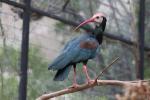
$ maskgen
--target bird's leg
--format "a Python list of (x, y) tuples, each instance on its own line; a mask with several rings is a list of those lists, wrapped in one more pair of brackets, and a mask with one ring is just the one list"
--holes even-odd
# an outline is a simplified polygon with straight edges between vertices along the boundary
[(73, 65), (74, 72), (73, 79), (73, 85), (70, 87), (75, 88), (79, 86), (76, 81), (76, 65)]
[(86, 75), (87, 80), (88, 84), (92, 84), (93, 82), (93, 80), (91, 80), (88, 74), (87, 67), (86, 65), (83, 65), (83, 71)]
[(73, 82), (73, 86), (76, 87), (77, 86), (76, 77), (76, 66), (74, 64), (73, 69), (74, 69)]

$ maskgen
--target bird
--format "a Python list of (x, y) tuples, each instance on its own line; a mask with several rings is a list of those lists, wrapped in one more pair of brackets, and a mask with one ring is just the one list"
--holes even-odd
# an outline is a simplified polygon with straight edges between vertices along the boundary
[(66, 44), (60, 53), (48, 67), (48, 70), (52, 70), (57, 71), (55, 75), (53, 80), (56, 81), (61, 81), (65, 80), (68, 76), (71, 69), (73, 67), (74, 76), (73, 79), (73, 83), (72, 87), (76, 87), (80, 85), (77, 84), (76, 77), (76, 65), (79, 63), (83, 63), (83, 72), (85, 73), (87, 81), (87, 82), (89, 85), (92, 81), (89, 76), (88, 74), (87, 65), (88, 60), (95, 58), (97, 54), (100, 49), (100, 45), (102, 44), (103, 39), (103, 35), (106, 25), (107, 20), (105, 15), (102, 13), (96, 13), (90, 18), (84, 21), (75, 28), (74, 30), (76, 30), (83, 26), (89, 23), (93, 23), (95, 24), (94, 29), (94, 31), (85, 33), (78, 36), (72, 39), (66, 43)]

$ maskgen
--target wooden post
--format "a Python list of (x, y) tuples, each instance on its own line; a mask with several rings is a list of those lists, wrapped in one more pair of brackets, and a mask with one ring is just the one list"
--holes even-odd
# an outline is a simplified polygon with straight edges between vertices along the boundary
[(145, 26), (144, 21), (145, 23), (145, 0), (140, 0), (139, 5), (140, 6), (139, 13), (139, 17), (138, 30), (139, 34), (138, 35), (138, 50), (139, 48), (138, 53), (138, 57), (139, 55), (138, 60), (138, 64), (137, 68), (138, 66), (137, 71), (137, 78), (143, 80), (144, 78), (144, 38)]
[(27, 92), (27, 77), (28, 61), (28, 56), (29, 40), (29, 31), (30, 15), (30, 11), (29, 11), (31, 0), (24, 0), (25, 7), (23, 15), (23, 28), (22, 37), (21, 52), (21, 61), (20, 76), (19, 91), (19, 95), (18, 99), (19, 98), (18, 100), (26, 100)]

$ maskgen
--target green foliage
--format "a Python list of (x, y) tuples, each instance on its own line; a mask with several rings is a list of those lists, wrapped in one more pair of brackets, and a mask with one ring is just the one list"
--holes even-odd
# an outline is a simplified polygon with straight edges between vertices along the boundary
[(1, 76), (0, 83), (0, 92), (1, 90), (0, 98), (3, 98), (3, 100), (10, 100), (12, 97), (14, 100), (17, 99), (18, 89), (18, 72), (17, 74), (18, 70), (17, 71), (18, 63), (18, 52), (20, 52), (16, 50), (11, 47), (7, 47), (7, 46), (4, 48), (0, 48), (0, 69), (1, 71), (0, 76)]
[(145, 79), (149, 79), (150, 77), (150, 66), (149, 68), (150, 64), (149, 62), (150, 60), (149, 56), (148, 58), (147, 55), (145, 55), (145, 59), (144, 68), (144, 77)]
[[(12, 97), (14, 100), (17, 98), (18, 94), (18, 85), (19, 81), (16, 79), (19, 79), (18, 74), (19, 66), (20, 66), (19, 62), (20, 60), (19, 58), (20, 54), (19, 50), (17, 50), (11, 47), (0, 48), (0, 63), (2, 72), (1, 75), (2, 76), (0, 81), (1, 85), (0, 89), (4, 92), (1, 94), (2, 98), (5, 98), (5, 100), (10, 100)], [(51, 76), (52, 76), (47, 69), (48, 64), (40, 55), (40, 50), (34, 47), (30, 47), (29, 58), (29, 62), (28, 79), (28, 99), (31, 100), (35, 100), (35, 97), (37, 97), (37, 94), (41, 93), (41, 91), (45, 91), (46, 90), (40, 88), (47, 88), (45, 84), (41, 84), (45, 81), (46, 84), (47, 82), (47, 86), (49, 82), (46, 81), (50, 75)], [(46, 76), (48, 77), (45, 77)]]
[(150, 68), (149, 67), (145, 67), (144, 70), (144, 77), (145, 79), (149, 79), (150, 77)]
[[(1, 96), (2, 96), (3, 100), (11, 100), (12, 97), (14, 99), (12, 100), (17, 100), (18, 86), (18, 82), (17, 77), (13, 76), (9, 76), (9, 77), (4, 79), (4, 84), (3, 82), (4, 86), (3, 84), (3, 92)], [(2, 87), (0, 87), (1, 90), (2, 88)]]
[(17, 67), (18, 69), (19, 60), (18, 62), (19, 56), (19, 51), (18, 51), (15, 49), (11, 47), (6, 46), (5, 48), (1, 48), (0, 51), (0, 64), (3, 66), (7, 66), (4, 68), (10, 68), (12, 70), (18, 70)]

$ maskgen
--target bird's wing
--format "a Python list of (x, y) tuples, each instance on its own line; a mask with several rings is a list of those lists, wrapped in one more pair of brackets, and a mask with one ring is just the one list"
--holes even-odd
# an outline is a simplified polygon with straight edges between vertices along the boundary
[(80, 40), (79, 46), (80, 50), (79, 48), (78, 54), (74, 60), (74, 62), (86, 61), (86, 60), (94, 58), (96, 54), (99, 44), (98, 43), (95, 39), (91, 38), (86, 38), (88, 39), (85, 39), (81, 41)]
[(64, 49), (58, 57), (56, 57), (56, 58), (49, 67), (48, 69), (51, 70), (51, 69), (56, 70), (61, 69), (67, 66), (72, 63), (76, 63), (82, 61), (87, 60), (94, 57), (95, 56), (94, 52), (95, 54), (97, 47), (97, 43), (95, 39), (90, 39), (92, 38), (84, 36), (73, 40), (66, 45)]
[(77, 41), (74, 40), (72, 41), (68, 44), (67, 43), (67, 47), (66, 45), (65, 47), (59, 56), (55, 57), (57, 58), (51, 63), (53, 64), (50, 64), (48, 69), (50, 70), (51, 69), (56, 70), (61, 69), (65, 67), (75, 59), (75, 58), (78, 54), (79, 53), (79, 49), (77, 47), (78, 44)]
[(75, 41), (77, 40), (77, 37), (74, 38), (67, 42), (63, 49), (63, 51), (68, 48), (71, 43), (71, 46), (74, 42)]
[(86, 40), (88, 37), (88, 35), (84, 34), (81, 35), (76, 37), (71, 39), (71, 40), (67, 42), (63, 49), (63, 51), (69, 48), (70, 47), (75, 46), (80, 43), (80, 41)]

